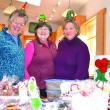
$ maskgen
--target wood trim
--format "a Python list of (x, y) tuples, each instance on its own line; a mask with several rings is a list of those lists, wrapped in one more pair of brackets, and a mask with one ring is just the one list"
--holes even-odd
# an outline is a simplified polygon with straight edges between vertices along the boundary
[(95, 20), (96, 18), (96, 16), (93, 17), (86, 21), (86, 25), (91, 22)]
[(25, 42), (24, 35), (22, 35), (21, 34), (20, 39), (22, 43), (23, 49), (25, 46)]
[(104, 55), (105, 51), (105, 46), (106, 42), (104, 41), (106, 41), (105, 30), (105, 20), (106, 8), (105, 8), (101, 10), (97, 13), (96, 18), (96, 55)]
[(74, 17), (75, 22), (80, 26), (85, 22), (86, 22), (86, 16), (85, 16), (78, 15)]
[(59, 41), (60, 37), (62, 36), (64, 32), (63, 33), (63, 28), (64, 27), (60, 26), (57, 28), (56, 35), (56, 39), (55, 37), (56, 41)]
[(51, 36), (49, 36), (49, 40), (52, 40), (50, 41), (56, 42), (56, 32), (52, 32)]
[(2, 31), (2, 28), (6, 25), (1, 23), (0, 23), (0, 31)]
[(24, 39), (27, 40), (31, 40), (35, 39), (35, 36), (33, 35), (24, 35)]
[(22, 44), (23, 48), (25, 48), (26, 44), (26, 40), (31, 40), (35, 39), (35, 36), (33, 35), (21, 35), (20, 37)]

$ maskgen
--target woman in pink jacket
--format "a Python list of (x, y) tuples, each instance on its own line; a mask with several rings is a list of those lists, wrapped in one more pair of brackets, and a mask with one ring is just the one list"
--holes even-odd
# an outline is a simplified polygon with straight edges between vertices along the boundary
[(54, 78), (55, 73), (54, 70), (54, 59), (56, 55), (56, 47), (54, 43), (49, 40), (48, 39), (51, 33), (52, 33), (52, 29), (50, 25), (49, 24), (45, 22), (42, 22), (38, 24), (35, 29), (35, 33), (36, 39), (30, 42), (26, 45), (25, 52), (25, 77), (27, 80), (30, 76), (34, 76), (36, 78), (36, 82), (40, 90), (40, 96), (41, 98), (45, 98), (47, 97), (46, 90), (45, 80)]

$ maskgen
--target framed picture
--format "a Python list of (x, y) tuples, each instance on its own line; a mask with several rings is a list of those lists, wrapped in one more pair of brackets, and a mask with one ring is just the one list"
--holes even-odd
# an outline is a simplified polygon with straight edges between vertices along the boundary
[(37, 23), (35, 22), (31, 22), (29, 23), (29, 27), (28, 31), (31, 33), (35, 33), (35, 28), (37, 25)]

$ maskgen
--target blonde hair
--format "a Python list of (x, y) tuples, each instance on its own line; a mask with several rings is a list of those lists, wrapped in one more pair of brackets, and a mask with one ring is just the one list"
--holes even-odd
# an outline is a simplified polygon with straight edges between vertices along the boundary
[(63, 30), (65, 28), (66, 24), (70, 22), (71, 23), (72, 23), (77, 31), (78, 31), (77, 34), (78, 36), (80, 33), (80, 28), (78, 24), (73, 20), (65, 20), (64, 24), (63, 25)]

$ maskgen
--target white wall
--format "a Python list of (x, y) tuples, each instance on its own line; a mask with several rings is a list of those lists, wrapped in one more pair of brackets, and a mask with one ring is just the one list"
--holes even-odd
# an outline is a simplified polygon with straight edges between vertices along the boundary
[(101, 10), (101, 9), (106, 8), (107, 9), (106, 16), (106, 48), (105, 53), (110, 55), (110, 0), (89, 0), (87, 4), (83, 7), (80, 9), (80, 14), (85, 15), (86, 15), (88, 20), (90, 18), (95, 15), (97, 15), (95, 14)]
[(1, 10), (0, 11), (0, 23), (6, 24), (6, 22), (8, 18), (7, 16), (3, 14)]

